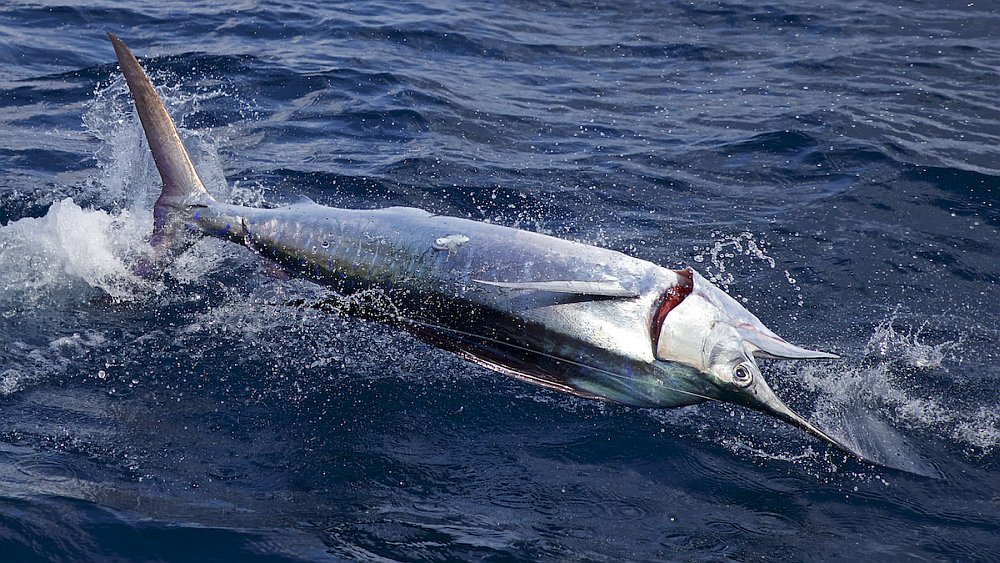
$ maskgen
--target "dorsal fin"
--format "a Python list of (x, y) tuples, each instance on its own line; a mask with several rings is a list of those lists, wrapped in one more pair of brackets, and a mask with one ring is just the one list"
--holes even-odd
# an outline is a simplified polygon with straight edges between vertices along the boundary
[(177, 133), (175, 126), (156, 91), (136, 59), (126, 45), (116, 36), (109, 33), (121, 70), (125, 77), (146, 136), (156, 165), (163, 182), (163, 191), (160, 197), (183, 198), (199, 195), (209, 195), (199, 177)]
[(214, 201), (199, 177), (168, 113), (155, 89), (133, 54), (119, 38), (109, 33), (121, 70), (124, 75), (147, 139), (155, 163), (162, 180), (162, 190), (154, 206), (153, 232), (149, 243), (158, 249), (158, 254), (153, 263), (140, 267), (144, 271), (154, 271), (159, 268), (156, 263), (171, 259), (189, 246), (189, 237), (182, 237), (184, 217), (182, 211), (185, 207), (195, 203), (203, 204)]

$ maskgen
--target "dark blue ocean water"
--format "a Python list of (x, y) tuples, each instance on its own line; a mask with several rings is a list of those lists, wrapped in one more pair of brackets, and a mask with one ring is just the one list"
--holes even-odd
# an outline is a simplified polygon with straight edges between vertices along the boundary
[[(4, 561), (651, 560), (1000, 560), (1000, 100), (1000, 15), (990, 2), (697, 2), (161, 2), (89, 2), (6, 2), (0, 5), (0, 443), (0, 558)], [(691, 264), (737, 296), (776, 332), (801, 345), (837, 351), (843, 360), (812, 363), (766, 362), (762, 370), (780, 396), (816, 423), (906, 472), (846, 458), (789, 426), (738, 408), (715, 404), (665, 411), (622, 408), (562, 396), (490, 373), (377, 324), (282, 304), (318, 293), (308, 282), (274, 280), (248, 250), (204, 240), (179, 260), (163, 283), (136, 279), (128, 266), (142, 250), (158, 185), (105, 33), (123, 37), (147, 65), (211, 189), (234, 202), (278, 204), (305, 195), (330, 206), (408, 205), (550, 233), (616, 249), (671, 267)]]

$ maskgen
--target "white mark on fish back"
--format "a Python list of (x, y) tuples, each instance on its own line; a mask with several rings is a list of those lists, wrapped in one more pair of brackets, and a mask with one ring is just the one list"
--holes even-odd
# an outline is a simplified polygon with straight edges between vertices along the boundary
[(444, 251), (453, 252), (465, 244), (470, 240), (469, 237), (461, 234), (452, 234), (435, 239), (432, 248), (437, 251)]

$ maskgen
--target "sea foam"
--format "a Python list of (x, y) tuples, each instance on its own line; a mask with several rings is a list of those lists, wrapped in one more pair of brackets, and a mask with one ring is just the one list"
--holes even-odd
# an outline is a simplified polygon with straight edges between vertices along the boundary
[(156, 285), (141, 278), (132, 271), (132, 266), (146, 251), (151, 215), (124, 211), (116, 213), (83, 208), (68, 198), (52, 204), (46, 214), (39, 218), (24, 218), (0, 227), (0, 263), (7, 266), (0, 269), (0, 297), (6, 310), (39, 303), (61, 295), (79, 294), (78, 290), (87, 286), (101, 290), (115, 300), (128, 300), (154, 289)]

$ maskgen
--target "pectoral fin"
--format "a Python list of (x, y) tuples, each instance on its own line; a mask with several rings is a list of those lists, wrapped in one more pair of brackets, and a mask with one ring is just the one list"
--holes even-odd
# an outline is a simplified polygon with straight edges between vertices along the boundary
[(587, 281), (566, 280), (529, 282), (502, 282), (479, 280), (472, 280), (476, 283), (510, 290), (527, 291), (539, 291), (586, 296), (592, 296), (616, 298), (633, 298), (638, 297), (639, 293), (626, 288), (617, 280)]
[[(413, 319), (402, 320), (402, 325), (413, 335), (437, 347), (454, 352), (463, 358), (480, 366), (514, 378), (550, 389), (588, 399), (608, 400), (604, 397), (576, 386), (566, 379), (566, 375), (546, 368), (542, 364), (552, 365), (552, 358), (544, 354), (487, 337), (472, 334)], [(561, 366), (561, 362), (556, 361), (555, 366)]]

